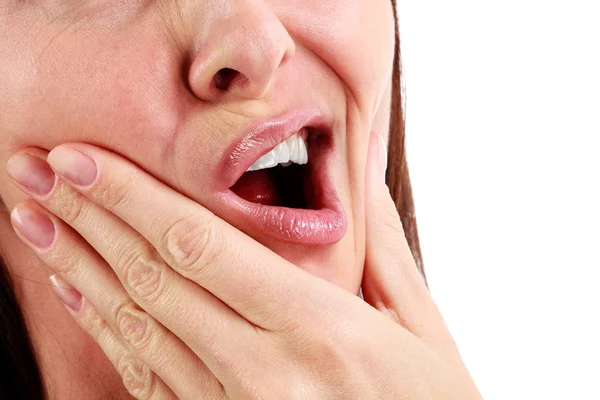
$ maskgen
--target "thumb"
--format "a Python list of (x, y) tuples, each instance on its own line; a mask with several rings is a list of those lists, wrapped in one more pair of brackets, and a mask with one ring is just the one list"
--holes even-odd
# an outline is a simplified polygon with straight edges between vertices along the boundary
[(449, 335), (439, 312), (433, 301), (417, 267), (405, 237), (401, 221), (393, 200), (385, 183), (385, 170), (387, 162), (386, 147), (382, 137), (375, 133), (371, 133), (369, 143), (366, 180), (366, 254), (362, 287), (363, 296), (366, 302), (409, 330), (414, 334), (426, 341), (438, 342), (442, 339), (446, 346)]

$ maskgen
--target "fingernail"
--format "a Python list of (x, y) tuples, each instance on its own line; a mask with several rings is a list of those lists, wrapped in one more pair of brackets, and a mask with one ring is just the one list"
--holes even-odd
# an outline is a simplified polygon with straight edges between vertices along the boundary
[(53, 291), (57, 296), (71, 311), (75, 312), (79, 312), (81, 308), (83, 300), (82, 296), (77, 290), (72, 287), (63, 279), (59, 275), (54, 274), (49, 278), (51, 285)]
[(71, 148), (64, 146), (59, 146), (51, 151), (48, 156), (48, 162), (56, 173), (75, 184), (81, 186), (89, 186), (95, 181), (97, 173), (96, 164), (92, 159), (80, 152)]
[(387, 169), (387, 161), (388, 155), (387, 150), (388, 152), (387, 146), (383, 137), (381, 134), (378, 134), (379, 149), (378, 156), (379, 161), (381, 170), (382, 170), (382, 174), (385, 178), (385, 174)]
[(34, 195), (44, 196), (52, 190), (55, 182), (55, 174), (46, 161), (38, 157), (28, 153), (20, 153), (10, 158), (7, 165), (7, 171), (11, 177)]
[(55, 235), (55, 228), (51, 219), (46, 215), (28, 206), (19, 206), (14, 208), (11, 214), (11, 220), (13, 227), (17, 230), (35, 247), (42, 249), (48, 248), (53, 243)]

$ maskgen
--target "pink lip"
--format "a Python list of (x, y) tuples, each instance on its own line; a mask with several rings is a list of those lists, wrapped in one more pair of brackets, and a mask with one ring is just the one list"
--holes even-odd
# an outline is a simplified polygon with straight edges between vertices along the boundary
[(226, 188), (233, 186), (237, 181), (255, 161), (268, 152), (274, 147), (296, 133), (304, 127), (309, 126), (316, 128), (323, 128), (329, 125), (327, 117), (317, 109), (305, 109), (286, 114), (280, 117), (260, 122), (251, 127), (245, 135), (238, 141), (233, 143), (225, 152), (218, 169), (224, 178), (223, 182)]
[(311, 210), (261, 205), (244, 200), (235, 194), (230, 189), (253, 162), (269, 151), (275, 146), (305, 127), (325, 132), (332, 136), (332, 120), (318, 110), (308, 109), (287, 114), (279, 118), (261, 122), (251, 128), (243, 138), (234, 144), (224, 155), (219, 169), (227, 184), (226, 189), (219, 194), (231, 217), (253, 230), (276, 240), (298, 244), (311, 245), (325, 245), (335, 243), (342, 239), (346, 231), (346, 214), (329, 175), (331, 156), (335, 141), (332, 137), (328, 145), (312, 151), (309, 144), (309, 163), (315, 192), (316, 210)]

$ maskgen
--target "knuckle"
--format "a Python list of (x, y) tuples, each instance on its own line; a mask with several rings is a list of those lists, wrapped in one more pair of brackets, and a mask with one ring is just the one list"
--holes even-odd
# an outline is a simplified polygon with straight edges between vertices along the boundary
[(305, 345), (323, 357), (339, 363), (346, 359), (348, 355), (357, 353), (361, 345), (364, 341), (360, 341), (360, 329), (352, 322), (342, 317), (342, 320), (328, 323), (321, 326), (321, 329), (310, 332), (309, 337), (305, 337)]
[(59, 217), (71, 225), (76, 225), (78, 221), (82, 220), (85, 214), (86, 208), (82, 195), (73, 191), (65, 185), (61, 185), (61, 189), (57, 191), (55, 195), (56, 209)]
[(383, 212), (383, 217), (378, 221), (383, 224), (384, 231), (388, 233), (392, 233), (394, 236), (393, 237), (400, 235), (404, 236), (404, 231), (402, 222), (398, 213), (395, 208), (390, 208)]
[(397, 213), (391, 212), (386, 212), (380, 222), (384, 225), (385, 231), (393, 233), (395, 237), (396, 236), (400, 235), (404, 236), (404, 230), (402, 226), (402, 220), (401, 222), (400, 217)]
[(72, 251), (72, 249), (66, 249), (63, 245), (57, 246), (47, 256), (47, 264), (56, 272), (64, 276), (76, 277), (82, 269), (84, 262), (81, 256), (81, 253)]
[(132, 190), (132, 183), (137, 175), (134, 173), (128, 173), (118, 177), (119, 181), (104, 182), (96, 187), (94, 191), (94, 196), (103, 207), (111, 211), (122, 208), (128, 202), (129, 196), (129, 191)]
[(148, 366), (137, 359), (128, 354), (124, 354), (117, 362), (117, 369), (122, 378), (125, 387), (131, 395), (140, 400), (146, 400), (151, 398), (154, 392), (155, 380), (155, 376)]
[(164, 291), (165, 285), (165, 269), (166, 267), (155, 251), (147, 246), (141, 249), (135, 248), (128, 255), (124, 257), (121, 268), (125, 283), (139, 298), (139, 299), (147, 304), (152, 304), (160, 298)]
[(117, 309), (116, 314), (115, 322), (118, 330), (121, 335), (134, 351), (138, 353), (144, 353), (152, 350), (153, 336), (157, 332), (156, 325), (149, 315), (130, 303), (121, 306)]
[(185, 272), (196, 274), (205, 267), (214, 263), (221, 250), (223, 243), (222, 233), (217, 227), (212, 217), (187, 217), (177, 221), (168, 228), (164, 237), (165, 249), (168, 259), (173, 267)]
[(85, 300), (82, 308), (77, 315), (80, 326), (97, 342), (101, 342), (104, 336), (110, 334), (111, 329), (107, 323), (95, 309), (88, 303)]

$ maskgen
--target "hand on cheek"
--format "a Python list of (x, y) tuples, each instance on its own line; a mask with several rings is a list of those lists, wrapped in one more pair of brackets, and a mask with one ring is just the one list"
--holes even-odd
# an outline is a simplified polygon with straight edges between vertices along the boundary
[(394, 206), (383, 180), (383, 152), (376, 135), (370, 135), (368, 179), (367, 257), (363, 287), (366, 302), (292, 265), (196, 203), (159, 182), (123, 158), (93, 146), (82, 144), (60, 145), (47, 156), (49, 166), (42, 157), (21, 153), (9, 162), (9, 172), (19, 187), (34, 198), (13, 209), (12, 220), (17, 233), (58, 276), (53, 278), (58, 294), (80, 325), (98, 342), (123, 377), (126, 385), (135, 398), (284, 398), (296, 396), (311, 398), (351, 397), (356, 398), (402, 398), (412, 393), (422, 393), (424, 398), (478, 398), (448, 333), (414, 265)]

